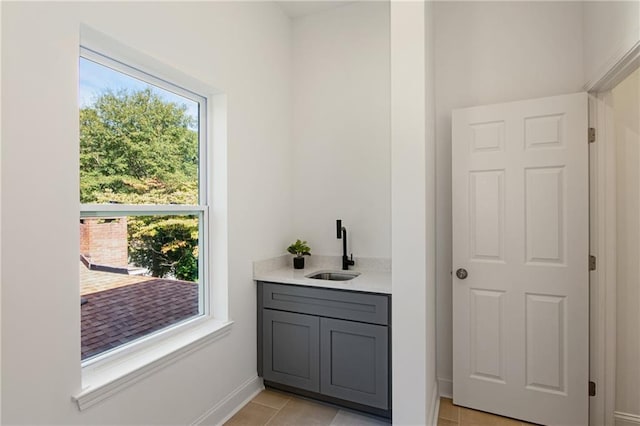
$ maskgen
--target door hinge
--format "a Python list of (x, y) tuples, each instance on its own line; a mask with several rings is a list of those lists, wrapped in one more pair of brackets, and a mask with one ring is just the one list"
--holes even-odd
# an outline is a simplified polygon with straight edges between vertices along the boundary
[(596, 396), (596, 383), (592, 381), (590, 381), (589, 384), (589, 396)]
[(589, 258), (589, 271), (595, 271), (597, 266), (597, 261), (596, 256), (590, 255)]
[(596, 140), (596, 129), (592, 127), (591, 126), (588, 130), (588, 142), (590, 143), (594, 143)]

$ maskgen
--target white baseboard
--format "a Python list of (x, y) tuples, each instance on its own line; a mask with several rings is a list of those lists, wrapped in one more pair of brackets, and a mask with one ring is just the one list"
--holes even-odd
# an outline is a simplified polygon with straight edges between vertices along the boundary
[(640, 415), (633, 414), (615, 411), (614, 414), (614, 422), (616, 426), (629, 426), (640, 425)]
[(438, 423), (440, 400), (438, 388), (438, 381), (434, 381), (432, 389), (432, 396), (427, 418), (430, 420), (429, 425), (436, 426)]
[(451, 398), (452, 400), (453, 396), (453, 383), (451, 379), (438, 378), (438, 382), (440, 395), (442, 397)]
[(221, 401), (216, 404), (195, 420), (191, 425), (222, 425), (260, 392), (265, 388), (262, 381), (258, 376), (254, 376), (242, 384)]

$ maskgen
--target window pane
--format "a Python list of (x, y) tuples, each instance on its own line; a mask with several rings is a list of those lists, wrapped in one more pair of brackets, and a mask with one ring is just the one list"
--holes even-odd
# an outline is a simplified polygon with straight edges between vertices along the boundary
[(117, 216), (106, 218), (84, 218), (80, 220), (80, 257), (82, 359), (84, 360), (185, 320), (202, 314), (200, 299), (199, 272), (199, 248), (198, 244), (201, 221), (196, 215), (149, 216)]
[(198, 205), (199, 124), (199, 103), (92, 61), (80, 57), (80, 203), (167, 204)]

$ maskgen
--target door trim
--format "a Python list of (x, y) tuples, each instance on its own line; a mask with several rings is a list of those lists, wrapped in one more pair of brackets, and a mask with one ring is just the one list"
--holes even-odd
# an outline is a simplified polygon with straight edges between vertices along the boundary
[(610, 90), (623, 80), (640, 66), (640, 39), (628, 50), (615, 55), (606, 66), (605, 71), (600, 72), (599, 76), (588, 82), (584, 86), (584, 90), (588, 92), (606, 92)]
[(597, 394), (590, 399), (590, 425), (614, 426), (615, 394), (616, 322), (616, 190), (615, 163), (616, 159), (614, 118), (611, 104), (611, 93), (609, 91), (589, 95), (590, 127), (596, 127), (596, 142), (590, 146), (590, 241), (591, 253), (597, 257), (597, 270), (590, 272), (590, 377), (597, 385)]
[(615, 425), (616, 309), (616, 237), (615, 131), (614, 111), (611, 107), (611, 89), (640, 67), (640, 39), (629, 49), (614, 56), (597, 78), (586, 83), (584, 87), (589, 93), (589, 127), (596, 127), (596, 143), (590, 147), (590, 252), (598, 257), (598, 269), (590, 273), (590, 378), (597, 383), (597, 395), (590, 398), (590, 424), (610, 426)]

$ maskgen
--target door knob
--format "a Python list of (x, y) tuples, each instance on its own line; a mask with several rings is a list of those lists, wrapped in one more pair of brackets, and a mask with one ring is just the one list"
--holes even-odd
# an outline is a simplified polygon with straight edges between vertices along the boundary
[(459, 268), (458, 270), (457, 268), (456, 274), (457, 278), (463, 280), (467, 278), (468, 274), (467, 270), (463, 268)]

